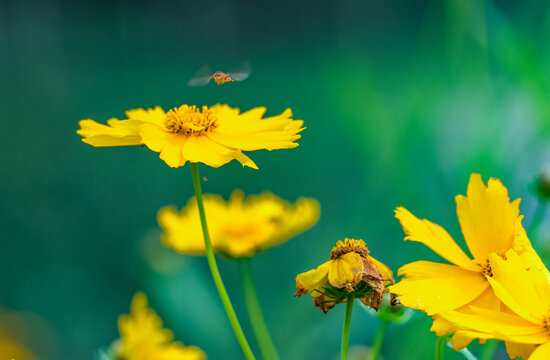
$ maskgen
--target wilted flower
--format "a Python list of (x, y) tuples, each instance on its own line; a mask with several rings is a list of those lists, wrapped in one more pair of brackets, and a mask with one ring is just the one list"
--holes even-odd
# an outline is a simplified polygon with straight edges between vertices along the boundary
[(314, 304), (325, 313), (337, 304), (346, 301), (349, 294), (353, 294), (355, 298), (359, 299), (366, 305), (375, 309), (379, 308), (383, 294), (387, 291), (387, 286), (394, 283), (393, 273), (387, 266), (370, 256), (364, 240), (347, 239), (338, 242), (331, 252), (330, 260), (314, 269), (298, 275), (296, 279), (296, 292), (295, 296), (299, 297), (310, 292), (314, 300)]
[[(258, 195), (252, 195), (245, 198), (242, 191), (235, 190), (228, 201), (217, 195), (207, 194), (203, 197), (211, 240), (214, 251), (234, 258), (251, 257), (257, 252), (282, 243), (313, 226), (317, 222), (320, 212), (319, 203), (313, 198), (300, 198), (294, 205), (268, 192)], [(191, 255), (205, 255), (205, 249), (196, 198), (194, 197), (189, 200), (187, 205), (180, 211), (172, 207), (164, 207), (158, 211), (158, 221), (164, 232), (162, 236), (163, 243), (181, 253)]]
[(148, 308), (147, 297), (142, 293), (137, 293), (133, 298), (129, 315), (120, 315), (118, 323), (120, 338), (114, 345), (114, 355), (117, 360), (201, 360), (206, 359), (206, 355), (199, 348), (192, 346), (185, 346), (180, 342), (174, 342), (172, 331), (162, 328), (162, 321), (152, 308)]
[(160, 153), (160, 158), (171, 167), (181, 167), (188, 161), (194, 163), (200, 162), (213, 167), (219, 167), (236, 158), (242, 165), (257, 169), (256, 164), (240, 151), (269, 150), (291, 148), (298, 146), (294, 141), (301, 137), (297, 134), (303, 130), (303, 120), (292, 120), (292, 111), (288, 109), (278, 116), (262, 118), (266, 110), (264, 107), (258, 107), (241, 114), (239, 109), (232, 108), (227, 105), (203, 106), (202, 109), (195, 106), (182, 105), (166, 112), (158, 106), (153, 109), (139, 109), (126, 111), (127, 120), (109, 119), (106, 126), (89, 119), (79, 121), (80, 129), (76, 132), (82, 136), (84, 142), (97, 147), (112, 146), (145, 145), (154, 151)]

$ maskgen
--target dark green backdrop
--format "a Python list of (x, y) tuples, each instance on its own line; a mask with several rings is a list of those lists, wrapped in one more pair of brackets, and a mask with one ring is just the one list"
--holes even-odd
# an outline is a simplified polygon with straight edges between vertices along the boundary
[[(89, 1), (1, 1), (0, 6), (0, 182), (0, 305), (7, 309), (37, 313), (42, 320), (29, 343), (45, 359), (89, 359), (117, 337), (117, 315), (128, 311), (132, 295), (139, 290), (147, 292), (152, 305), (182, 342), (200, 346), (213, 359), (237, 358), (241, 356), (212, 283), (205, 259), (180, 256), (161, 246), (155, 216), (159, 207), (170, 204), (183, 205), (193, 193), (189, 167), (171, 169), (151, 151), (137, 147), (95, 149), (81, 142), (76, 133), (79, 119), (92, 118), (102, 122), (130, 108), (225, 103), (244, 109), (265, 105), (272, 116), (289, 107), (307, 126), (297, 149), (248, 153), (261, 168), (257, 171), (232, 163), (217, 169), (201, 167), (205, 191), (228, 196), (235, 187), (254, 194), (268, 189), (292, 202), (300, 196), (318, 197), (322, 207), (322, 218), (313, 229), (253, 260), (255, 276), (267, 320), (283, 359), (338, 359), (343, 308), (338, 307), (324, 316), (308, 298), (293, 299), (295, 275), (325, 262), (335, 241), (346, 236), (365, 239), (374, 256), (394, 268), (417, 259), (439, 259), (421, 244), (404, 243), (402, 231), (392, 212), (399, 204), (442, 225), (463, 244), (455, 213), (454, 195), (465, 192), (470, 172), (501, 178), (514, 198), (520, 197), (525, 226), (530, 223), (536, 202), (528, 193), (528, 184), (549, 158), (550, 5), (540, 1), (476, 1), (472, 0), (271, 2), (239, 1)], [(432, 356), (435, 339), (426, 316), (418, 312), (407, 325), (390, 327), (383, 349), (384, 359), (424, 360)], [(247, 59), (254, 69), (250, 78), (243, 82), (192, 89), (184, 84), (205, 63), (223, 71)], [(352, 321), (351, 345), (370, 345), (378, 320), (357, 308)], [(246, 331), (250, 332), (238, 281), (236, 263), (220, 260), (221, 271)], [(541, 250), (549, 233), (544, 227), (537, 241)]]

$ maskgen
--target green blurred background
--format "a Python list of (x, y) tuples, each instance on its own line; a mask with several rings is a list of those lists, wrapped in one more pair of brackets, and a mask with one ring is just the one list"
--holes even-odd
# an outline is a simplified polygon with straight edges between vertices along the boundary
[[(254, 274), (267, 321), (283, 359), (338, 359), (344, 307), (340, 306), (323, 316), (308, 297), (293, 299), (295, 275), (325, 262), (335, 241), (347, 237), (364, 238), (374, 256), (396, 269), (409, 261), (439, 258), (421, 244), (403, 242), (403, 233), (392, 212), (399, 204), (444, 226), (463, 245), (455, 212), (454, 195), (465, 192), (470, 172), (501, 178), (513, 198), (522, 197), (521, 210), (528, 228), (537, 204), (527, 187), (549, 158), (550, 3), (539, 1), (428, 0), (424, 1), (282, 1), (262, 3), (248, 0), (212, 1), (13, 1), (0, 4), (1, 212), (0, 307), (35, 314), (41, 319), (24, 341), (43, 359), (89, 359), (117, 338), (117, 316), (128, 311), (132, 294), (141, 289), (179, 341), (204, 348), (210, 359), (237, 359), (242, 357), (216, 294), (205, 259), (181, 256), (161, 246), (155, 212), (167, 204), (182, 206), (193, 193), (189, 167), (171, 169), (153, 152), (138, 147), (97, 149), (82, 143), (76, 133), (79, 119), (90, 118), (103, 122), (112, 116), (122, 118), (126, 108), (226, 103), (244, 110), (265, 105), (272, 116), (289, 107), (307, 126), (297, 149), (247, 154), (261, 167), (258, 172), (233, 162), (218, 169), (201, 167), (204, 191), (228, 196), (235, 187), (252, 194), (268, 190), (293, 202), (300, 196), (316, 197), (322, 205), (322, 218), (313, 229), (253, 259)], [(390, 327), (382, 352), (384, 359), (432, 359), (435, 340), (428, 317), (418, 312), (406, 325)], [(254, 72), (246, 82), (189, 89), (185, 83), (203, 64), (226, 71), (243, 60), (250, 60)], [(220, 260), (223, 277), (246, 332), (250, 334), (235, 262)], [(352, 322), (351, 345), (371, 345), (378, 320), (357, 307)], [(544, 226), (536, 242), (543, 251), (549, 234)], [(461, 358), (449, 350), (448, 359)]]

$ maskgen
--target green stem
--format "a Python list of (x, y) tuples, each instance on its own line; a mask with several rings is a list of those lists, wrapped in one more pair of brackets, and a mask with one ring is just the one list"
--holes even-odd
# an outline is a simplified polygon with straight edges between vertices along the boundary
[(197, 163), (190, 163), (195, 193), (202, 227), (207, 259), (215, 285), (217, 289), (222, 302), (234, 332), (245, 356), (248, 359), (255, 359), (237, 318), (221, 278), (216, 262), (209, 235), (202, 196), (198, 167)]
[(443, 358), (443, 354), (444, 346), (445, 342), (446, 344), (447, 336), (442, 336), (444, 337), (439, 337), (436, 343), (435, 350), (435, 360), (442, 360)]
[(352, 311), (355, 298), (353, 295), (348, 295), (346, 303), (345, 317), (344, 322), (342, 334), (341, 353), (341, 360), (347, 360), (348, 348), (349, 337), (351, 318)]
[(367, 359), (370, 360), (377, 360), (379, 356), (385, 334), (389, 323), (385, 317), (381, 317), (380, 319), (380, 323), (377, 330), (373, 344), (372, 348), (370, 349), (369, 354)]
[(499, 345), (499, 341), (495, 340), (488, 340), (486, 344), (484, 346), (483, 350), (481, 354), (480, 360), (492, 360), (497, 350)]
[(258, 299), (252, 276), (251, 263), (250, 258), (242, 258), (238, 260), (240, 276), (244, 293), (244, 297), (253, 331), (263, 356), (265, 360), (278, 360), (279, 356), (273, 343), (264, 319)]

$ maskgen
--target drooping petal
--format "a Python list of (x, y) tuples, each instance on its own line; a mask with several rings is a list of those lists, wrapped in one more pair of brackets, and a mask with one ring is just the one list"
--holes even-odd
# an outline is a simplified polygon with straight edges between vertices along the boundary
[[(532, 344), (524, 344), (506, 341), (508, 342), (505, 342), (506, 350), (508, 354), (511, 359), (521, 358), (527, 360), (536, 348), (536, 345)], [(549, 358), (544, 358), (547, 359)]]
[(405, 306), (424, 311), (430, 315), (456, 309), (469, 303), (480, 295), (489, 285), (480, 273), (463, 269), (457, 266), (426, 261), (418, 261), (406, 265), (399, 269), (398, 275), (406, 277), (398, 283), (388, 288), (390, 292), (399, 295), (398, 299)]
[(182, 149), (189, 137), (167, 132), (155, 125), (151, 124), (142, 124), (139, 128), (139, 132), (143, 142), (149, 149), (160, 153), (159, 157), (166, 162), (167, 165), (174, 168), (182, 166), (186, 163), (187, 159), (183, 157)]
[(141, 138), (138, 131), (138, 125), (135, 121), (112, 119), (108, 120), (108, 125), (98, 123), (90, 119), (88, 119), (79, 121), (80, 129), (76, 132), (83, 137), (82, 141), (95, 147), (118, 146), (129, 146), (141, 144)]
[(461, 195), (456, 196), (457, 214), (466, 243), (474, 258), (484, 262), (490, 253), (510, 249), (517, 233), (516, 225), (519, 215), (519, 205), (520, 199), (510, 202), (507, 190), (499, 180), (491, 178), (486, 187), (479, 174), (471, 174), (466, 197)]
[(529, 360), (546, 360), (550, 359), (550, 342), (548, 342), (543, 344), (536, 348), (537, 349), (533, 352), (529, 358)]
[(191, 162), (200, 162), (213, 167), (219, 167), (234, 159), (239, 160), (244, 166), (248, 166), (257, 169), (257, 167), (255, 163), (239, 151), (219, 144), (206, 136), (190, 136), (183, 148), (183, 156)]
[(409, 240), (423, 243), (439, 255), (451, 262), (463, 268), (478, 271), (479, 267), (475, 265), (442, 227), (425, 219), (421, 220), (419, 219), (403, 207), (398, 207), (395, 211), (395, 216), (400, 222), (407, 236), (404, 240)]
[(338, 288), (346, 287), (349, 292), (353, 291), (352, 287), (358, 284), (362, 279), (364, 272), (364, 265), (361, 256), (355, 252), (350, 252), (339, 257), (333, 260), (329, 269), (328, 276), (328, 280), (331, 285)]
[[(321, 265), (315, 269), (299, 274), (296, 278), (296, 286), (297, 292), (295, 296), (299, 297), (312, 291), (315, 290), (321, 290), (323, 286), (327, 283), (328, 279), (328, 275), (329, 269), (332, 263), (332, 260), (329, 260)], [(314, 291), (312, 294), (313, 298), (322, 295), (320, 292)]]

